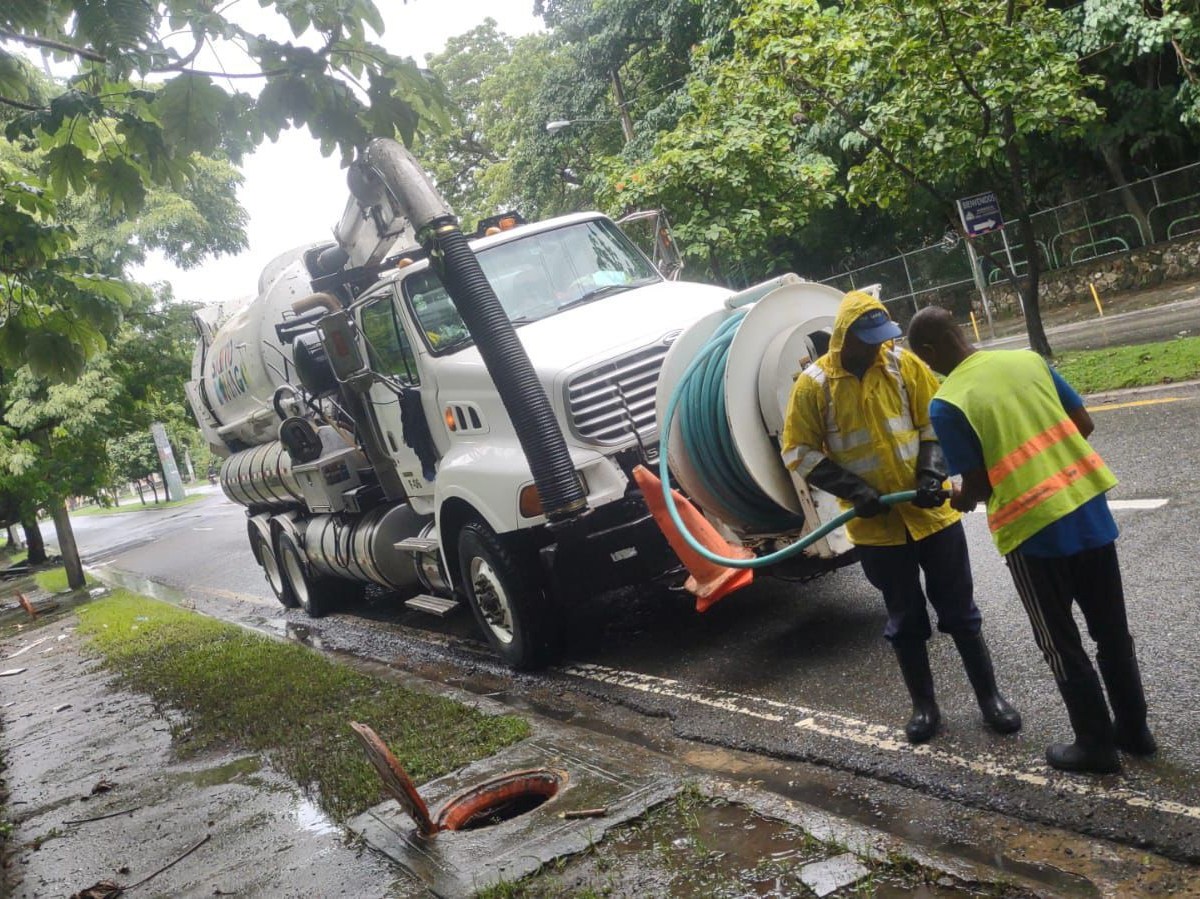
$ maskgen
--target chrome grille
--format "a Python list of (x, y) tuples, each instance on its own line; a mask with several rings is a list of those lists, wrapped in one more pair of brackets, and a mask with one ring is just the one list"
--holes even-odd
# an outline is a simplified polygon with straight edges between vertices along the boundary
[(566, 384), (567, 402), (573, 428), (580, 438), (596, 443), (611, 444), (624, 442), (636, 431), (644, 439), (652, 435), (656, 427), (656, 391), (660, 370), (669, 347), (666, 343), (640, 349), (592, 367), (573, 376)]

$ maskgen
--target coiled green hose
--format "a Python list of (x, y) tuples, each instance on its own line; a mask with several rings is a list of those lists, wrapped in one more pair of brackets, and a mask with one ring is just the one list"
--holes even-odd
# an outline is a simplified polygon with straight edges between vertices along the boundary
[[(741, 520), (766, 533), (780, 533), (800, 528), (804, 519), (785, 510), (763, 492), (753, 480), (738, 456), (727, 424), (724, 384), (724, 376), (729, 346), (745, 313), (738, 313), (723, 322), (690, 363), (670, 396), (660, 427), (659, 476), (666, 506), (674, 524), (690, 547), (709, 561), (731, 568), (754, 569), (771, 566), (795, 555), (857, 516), (853, 509), (847, 510), (791, 545), (768, 555), (749, 559), (732, 559), (715, 554), (699, 543), (684, 525), (671, 494), (668, 458), (668, 443), (673, 419), (681, 402), (686, 412), (680, 424), (680, 434), (685, 450), (706, 490)], [(880, 501), (887, 505), (911, 501), (916, 491), (902, 491), (882, 496)]]

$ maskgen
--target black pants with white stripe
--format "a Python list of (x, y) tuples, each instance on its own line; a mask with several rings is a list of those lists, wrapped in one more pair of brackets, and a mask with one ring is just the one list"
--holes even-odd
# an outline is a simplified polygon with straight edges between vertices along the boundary
[(1018, 550), (1008, 554), (1005, 559), (1033, 628), (1035, 640), (1059, 684), (1095, 678), (1095, 672), (1072, 614), (1072, 602), (1078, 603), (1090, 635), (1097, 645), (1098, 656), (1103, 659), (1124, 659), (1133, 655), (1133, 642), (1129, 631), (1118, 559), (1115, 543), (1066, 557), (1041, 558), (1024, 555)]

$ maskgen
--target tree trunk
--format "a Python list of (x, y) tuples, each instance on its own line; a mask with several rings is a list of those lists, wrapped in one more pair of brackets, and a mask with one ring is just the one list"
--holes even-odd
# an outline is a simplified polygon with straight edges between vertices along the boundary
[(18, 550), (23, 548), (23, 542), (20, 535), (16, 529), (15, 525), (10, 524), (7, 528), (8, 549), (13, 550)]
[(1018, 220), (1022, 243), (1029, 248), (1027, 274), (1024, 285), (1018, 285), (1024, 304), (1027, 331), (1030, 341), (1030, 348), (1047, 359), (1053, 355), (1042, 321), (1039, 298), (1039, 285), (1041, 262), (1035, 242), (1035, 234), (1031, 217), (1026, 208)]
[(1027, 261), (1027, 275), (1023, 286), (1014, 272), (1009, 272), (1010, 281), (1023, 300), (1027, 332), (1032, 350), (1047, 358), (1052, 357), (1052, 350), (1045, 332), (1041, 317), (1039, 301), (1039, 283), (1041, 266), (1032, 219), (1025, 197), (1024, 171), (1019, 147), (1016, 141), (1016, 129), (1012, 107), (1007, 107), (1002, 114), (1002, 132), (1004, 139), (1011, 193), (1017, 205), (1017, 219), (1022, 243), (1025, 249)]
[(1122, 202), (1126, 209), (1138, 222), (1145, 246), (1155, 242), (1150, 222), (1147, 215), (1125, 176), (1120, 150), (1115, 142), (1104, 142), (1100, 147), (1103, 159), (1108, 170), (1119, 189)]
[(69, 587), (74, 590), (82, 589), (86, 582), (69, 515), (64, 501), (52, 501), (50, 505), (51, 516), (54, 522), (59, 546)]
[(27, 560), (30, 565), (43, 564), (47, 559), (44, 542), (36, 516), (32, 515), (21, 521), (25, 536), (25, 541), (28, 548)]
[(146, 505), (146, 501), (144, 495), (144, 489), (141, 480), (134, 480), (133, 484), (142, 505)]
[(157, 485), (153, 476), (148, 479), (154, 498), (154, 503), (157, 505), (159, 501), (157, 489)]

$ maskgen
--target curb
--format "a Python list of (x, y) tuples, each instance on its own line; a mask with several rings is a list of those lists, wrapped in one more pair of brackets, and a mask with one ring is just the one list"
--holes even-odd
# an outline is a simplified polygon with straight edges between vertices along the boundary
[(1143, 396), (1182, 390), (1191, 393), (1200, 392), (1200, 379), (1118, 389), (1089, 394), (1085, 396), (1087, 400), (1097, 404), (1105, 404), (1127, 399), (1132, 397)]

